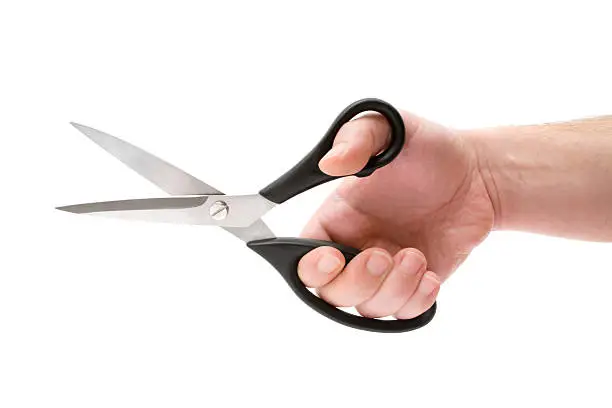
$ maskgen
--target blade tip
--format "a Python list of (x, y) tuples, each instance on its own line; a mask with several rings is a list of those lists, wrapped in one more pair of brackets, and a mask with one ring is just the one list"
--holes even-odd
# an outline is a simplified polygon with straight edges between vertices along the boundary
[(78, 213), (78, 211), (75, 211), (75, 206), (58, 206), (60, 207), (55, 207), (55, 209), (63, 212), (74, 213)]

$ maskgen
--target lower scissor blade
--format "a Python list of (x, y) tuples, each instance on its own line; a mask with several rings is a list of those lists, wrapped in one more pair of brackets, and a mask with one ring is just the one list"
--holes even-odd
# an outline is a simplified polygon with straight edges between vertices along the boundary
[(85, 214), (132, 220), (181, 224), (212, 225), (222, 227), (247, 227), (255, 222), (275, 204), (258, 195), (242, 196), (210, 195), (154, 198), (99, 202), (65, 206), (56, 209), (77, 214)]
[(174, 197), (158, 198), (138, 199), (111, 201), (100, 202), (72, 205), (56, 208), (59, 210), (80, 214), (90, 213), (105, 212), (131, 211), (150, 210), (173, 209), (183, 209), (201, 206), (207, 200), (208, 196), (196, 196), (194, 197)]
[(207, 210), (204, 206), (209, 196), (191, 196), (189, 197), (172, 197), (110, 201), (72, 205), (56, 208), (59, 210), (79, 214), (86, 214), (125, 219), (158, 222), (184, 224), (213, 224), (213, 220), (208, 214)]

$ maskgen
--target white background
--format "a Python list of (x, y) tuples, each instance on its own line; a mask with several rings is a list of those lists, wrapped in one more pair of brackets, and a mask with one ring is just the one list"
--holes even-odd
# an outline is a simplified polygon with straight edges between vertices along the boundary
[[(222, 229), (133, 223), (76, 216), (55, 211), (52, 207), (80, 202), (160, 195), (158, 190), (122, 166), (67, 124), (73, 120), (116, 135), (159, 155), (228, 193), (254, 193), (300, 159), (318, 140), (341, 108), (358, 98), (375, 96), (449, 126), (463, 128), (551, 121), (612, 113), (611, 27), (606, 2), (405, 2), (266, 2), (61, 1), (7, 1), (0, 4), (0, 168), (2, 191), (0, 222), (0, 407), (49, 407), (400, 406), (611, 406), (610, 394), (612, 246), (510, 232), (494, 233), (441, 289), (438, 315), (428, 327), (399, 336), (359, 332), (329, 322), (300, 303), (270, 266)], [(294, 236), (334, 184), (318, 188), (274, 210), (265, 218), (278, 235)]]

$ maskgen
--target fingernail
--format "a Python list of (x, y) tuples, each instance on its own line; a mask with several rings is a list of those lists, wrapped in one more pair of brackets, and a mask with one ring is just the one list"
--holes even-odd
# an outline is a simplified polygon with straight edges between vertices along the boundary
[(408, 254), (405, 254), (401, 260), (400, 263), (403, 268), (402, 268), (406, 273), (415, 274), (420, 274), (425, 269), (425, 265), (419, 260), (415, 259), (415, 257)]
[(344, 154), (347, 149), (348, 145), (347, 143), (336, 143), (332, 148), (323, 158), (322, 160), (328, 159), (332, 157), (336, 157), (341, 156)]
[(390, 259), (386, 254), (382, 252), (376, 251), (371, 254), (370, 258), (367, 262), (366, 267), (369, 273), (374, 276), (379, 276), (385, 273), (389, 269), (390, 265)]
[(317, 266), (318, 271), (325, 274), (329, 274), (337, 270), (341, 266), (341, 262), (336, 257), (330, 256), (322, 256), (320, 260), (318, 261)]

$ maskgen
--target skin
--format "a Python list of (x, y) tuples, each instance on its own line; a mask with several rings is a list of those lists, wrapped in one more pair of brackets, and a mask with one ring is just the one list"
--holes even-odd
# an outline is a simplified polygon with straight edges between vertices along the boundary
[[(347, 266), (340, 251), (330, 247), (317, 248), (303, 257), (298, 267), (299, 276), (306, 285), (317, 289), (319, 296), (335, 306), (354, 306), (361, 315), (368, 317), (394, 316), (400, 319), (412, 318), (424, 313), (434, 302), (442, 284), (493, 229), (516, 229), (584, 239), (612, 241), (612, 118), (608, 117), (560, 124), (463, 131), (449, 129), (406, 112), (402, 112), (406, 128), (406, 146), (393, 162), (366, 178), (347, 178), (324, 203), (305, 227), (302, 237), (330, 240), (363, 250)], [(380, 115), (368, 115), (349, 122), (338, 133), (333, 148), (319, 163), (321, 170), (330, 175), (351, 175), (363, 168), (369, 157), (384, 149), (390, 131), (386, 122)]]

